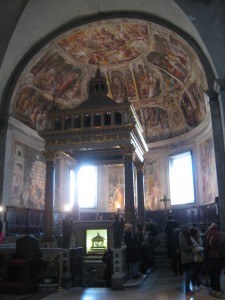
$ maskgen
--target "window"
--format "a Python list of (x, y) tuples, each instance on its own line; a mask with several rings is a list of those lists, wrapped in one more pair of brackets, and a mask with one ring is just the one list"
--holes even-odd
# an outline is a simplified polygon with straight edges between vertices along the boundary
[(82, 208), (95, 208), (97, 205), (97, 167), (93, 166), (82, 166), (79, 171), (78, 174), (78, 185), (77, 183), (78, 191), (78, 197), (79, 207)]
[(65, 210), (69, 210), (73, 207), (74, 203), (75, 191), (74, 186), (75, 188), (75, 177), (74, 170), (72, 169), (70, 169), (70, 203), (66, 205), (68, 206), (65, 207)]
[(191, 203), (195, 203), (194, 188), (193, 172), (192, 163), (192, 156), (190, 151), (184, 153), (169, 157), (169, 171), (170, 191), (170, 195), (171, 205), (175, 205)]

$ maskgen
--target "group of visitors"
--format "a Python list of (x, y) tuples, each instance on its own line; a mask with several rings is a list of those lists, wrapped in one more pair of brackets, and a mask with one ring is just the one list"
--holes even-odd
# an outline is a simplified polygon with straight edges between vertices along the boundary
[(211, 288), (210, 295), (218, 298), (225, 298), (225, 297), (221, 289), (220, 280), (222, 270), (225, 266), (224, 261), (225, 250), (222, 241), (222, 237), (217, 224), (213, 223), (204, 233), (201, 233), (198, 227), (194, 225), (188, 226), (187, 224), (180, 227), (178, 225), (173, 229), (169, 238), (168, 247), (169, 248), (168, 253), (170, 255), (172, 262), (172, 267), (175, 277), (179, 273), (180, 275), (184, 273), (185, 285), (185, 292), (187, 296), (192, 296), (194, 293), (199, 291), (206, 286), (210, 286)]
[(148, 269), (152, 267), (154, 263), (154, 257), (155, 237), (157, 234), (156, 226), (151, 219), (147, 219), (144, 224), (138, 223), (134, 226), (129, 223), (125, 223), (124, 228), (123, 240), (126, 247), (126, 259), (127, 265), (129, 269), (129, 274), (134, 278), (139, 278), (141, 274), (146, 274)]

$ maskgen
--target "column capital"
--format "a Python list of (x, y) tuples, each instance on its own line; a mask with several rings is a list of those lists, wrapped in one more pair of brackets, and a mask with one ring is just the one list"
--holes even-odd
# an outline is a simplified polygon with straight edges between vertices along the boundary
[(124, 145), (120, 146), (121, 149), (124, 156), (131, 156), (133, 159), (135, 156), (135, 147), (131, 144), (127, 145)]
[(42, 152), (43, 155), (47, 161), (54, 161), (55, 159), (56, 151), (45, 150), (43, 151)]
[(136, 168), (137, 171), (144, 171), (145, 166), (144, 162), (139, 161), (135, 161), (134, 164)]

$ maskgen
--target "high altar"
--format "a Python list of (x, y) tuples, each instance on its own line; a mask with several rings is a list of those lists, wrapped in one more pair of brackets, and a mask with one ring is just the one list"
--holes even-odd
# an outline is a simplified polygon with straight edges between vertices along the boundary
[[(74, 161), (75, 171), (75, 177), (80, 166), (90, 163), (98, 165), (111, 164), (124, 164), (124, 172), (125, 189), (124, 193), (125, 203), (124, 216), (125, 222), (134, 223), (144, 221), (144, 193), (143, 180), (144, 154), (148, 149), (142, 134), (142, 128), (134, 108), (128, 99), (119, 104), (107, 96), (108, 88), (105, 79), (98, 68), (94, 77), (90, 80), (88, 89), (89, 95), (87, 99), (73, 110), (56, 111), (53, 106), (51, 111), (47, 112), (46, 126), (39, 131), (39, 135), (45, 140), (46, 180), (43, 235), (40, 239), (40, 248), (42, 260), (50, 261), (59, 259), (70, 272), (74, 283), (80, 280), (81, 268), (81, 257), (83, 257), (83, 268), (93, 266), (96, 272), (95, 279), (100, 280), (104, 278), (104, 270), (105, 266), (102, 260), (103, 253), (109, 249), (113, 249), (113, 265), (112, 288), (121, 289), (126, 271), (125, 266), (124, 248), (116, 246), (113, 238), (115, 233), (114, 220), (80, 220), (79, 208), (77, 195), (75, 195), (73, 210), (70, 216), (72, 221), (72, 229), (69, 249), (57, 248), (53, 230), (54, 216), (54, 177), (55, 159), (63, 155)], [(15, 252), (15, 244), (9, 251)], [(137, 202), (137, 208), (134, 203), (136, 196)], [(134, 195), (134, 184), (136, 188), (136, 195)], [(136, 177), (137, 182), (133, 183)]]
[[(108, 97), (108, 87), (105, 79), (98, 68), (95, 75), (89, 82), (88, 92), (89, 97), (73, 110), (56, 111), (53, 106), (51, 111), (47, 112), (47, 120), (46, 125), (38, 134), (45, 140), (46, 176), (45, 207), (44, 226), (44, 236), (42, 240), (43, 247), (54, 247), (54, 242), (52, 229), (53, 219), (54, 187), (54, 163), (56, 158), (60, 153), (64, 153), (74, 161), (76, 172), (80, 166), (90, 163), (98, 165), (119, 163), (124, 165), (125, 190), (124, 194), (125, 198), (125, 222), (129, 222), (134, 224), (137, 220), (141, 222), (144, 221), (144, 195), (143, 178), (144, 154), (148, 149), (146, 144), (142, 135), (143, 130), (133, 106), (128, 100), (118, 103)], [(79, 209), (77, 195), (75, 195), (75, 200), (72, 215), (74, 221), (79, 221)], [(134, 174), (136, 169), (137, 177), (137, 218), (135, 213), (134, 196)], [(85, 248), (85, 246), (81, 241), (81, 246)], [(87, 222), (87, 230), (90, 224)]]

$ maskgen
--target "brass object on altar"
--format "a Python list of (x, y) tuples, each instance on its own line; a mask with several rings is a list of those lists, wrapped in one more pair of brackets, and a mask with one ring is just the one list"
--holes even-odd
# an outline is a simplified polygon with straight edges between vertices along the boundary
[(92, 241), (92, 245), (89, 253), (93, 254), (94, 253), (99, 254), (104, 253), (104, 252), (106, 249), (105, 242), (105, 238), (99, 235), (99, 233), (97, 233), (97, 236), (93, 237), (91, 241)]

